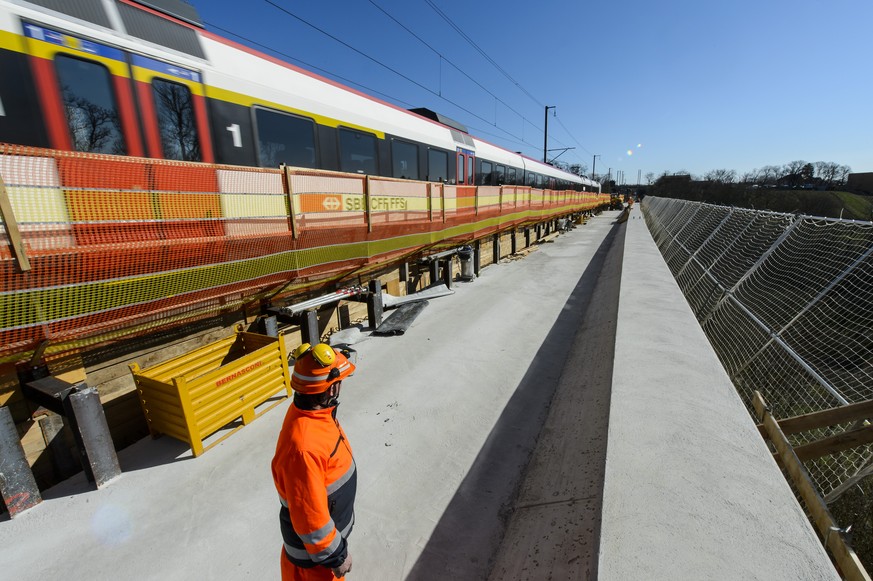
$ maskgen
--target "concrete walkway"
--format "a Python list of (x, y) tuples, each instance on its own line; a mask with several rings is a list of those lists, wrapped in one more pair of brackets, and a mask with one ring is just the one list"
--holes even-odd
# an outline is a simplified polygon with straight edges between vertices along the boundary
[[(358, 344), (358, 372), (346, 382), (338, 415), (350, 438), (359, 468), (357, 523), (349, 543), (355, 564), (348, 580), (594, 579), (599, 566), (601, 579), (822, 579), (834, 577), (824, 553), (711, 352), (698, 327), (639, 218), (617, 227), (613, 211), (543, 245), (527, 257), (486, 268), (474, 283), (456, 285), (454, 295), (433, 300), (404, 336), (371, 338)], [(185, 445), (168, 438), (143, 440), (120, 453), (123, 476), (98, 492), (78, 476), (45, 493), (45, 502), (12, 521), (0, 522), (0, 579), (279, 579), (278, 503), (268, 469), (287, 401), (195, 460)], [(599, 472), (606, 473), (602, 513), (589, 492), (601, 488)], [(624, 264), (618, 258), (626, 229)], [(620, 303), (615, 293), (620, 271)]]
[(787, 581), (839, 579), (835, 570), (695, 318), (645, 226), (639, 208), (635, 207), (627, 224), (615, 350), (598, 577), (601, 581), (650, 580), (736, 580)]

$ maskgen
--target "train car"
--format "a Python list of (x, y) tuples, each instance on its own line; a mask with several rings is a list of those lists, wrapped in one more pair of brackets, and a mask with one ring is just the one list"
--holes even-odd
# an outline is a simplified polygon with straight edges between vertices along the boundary
[(429, 249), (477, 239), (495, 232), (594, 207), (603, 202), (595, 183), (472, 137), (464, 126), (425, 109), (407, 111), (206, 31), (193, 8), (180, 0), (0, 0), (0, 185), (15, 215), (3, 225), (10, 238), (19, 230), (19, 244), (0, 244), (0, 362), (22, 357), (49, 343), (58, 349), (151, 330), (360, 276)]

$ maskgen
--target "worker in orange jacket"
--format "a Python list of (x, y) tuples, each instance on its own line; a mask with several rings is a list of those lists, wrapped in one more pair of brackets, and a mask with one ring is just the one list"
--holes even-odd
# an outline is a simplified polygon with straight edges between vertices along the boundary
[(348, 440), (335, 416), (342, 381), (356, 369), (345, 354), (323, 343), (311, 347), (306, 343), (294, 351), (295, 362), (291, 382), (295, 392), (293, 402), (285, 417), (272, 463), (273, 478), (280, 497), (280, 526), (284, 543), (281, 558), (282, 581), (331, 581), (342, 578), (351, 570), (352, 558), (348, 549), (347, 539), (354, 523), (354, 503), (356, 491), (356, 467)]

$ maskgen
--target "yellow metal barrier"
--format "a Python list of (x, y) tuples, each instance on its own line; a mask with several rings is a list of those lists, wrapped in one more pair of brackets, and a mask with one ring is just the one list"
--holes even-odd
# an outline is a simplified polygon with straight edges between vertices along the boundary
[[(236, 335), (205, 346), (147, 369), (142, 369), (135, 363), (130, 365), (144, 413), (152, 436), (165, 434), (190, 444), (194, 456), (198, 456), (273, 407), (292, 394), (284, 339), (244, 332), (239, 327)], [(237, 419), (241, 419), (241, 424), (204, 448), (203, 440)], [(256, 408), (282, 391), (286, 394), (256, 413)]]

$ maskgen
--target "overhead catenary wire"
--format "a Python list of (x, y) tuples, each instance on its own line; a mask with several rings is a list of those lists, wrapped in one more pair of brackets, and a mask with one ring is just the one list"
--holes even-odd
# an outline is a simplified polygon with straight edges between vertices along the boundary
[[(423, 0), (464, 39), (491, 64), (502, 74), (531, 99), (541, 107), (545, 106), (516, 80), (492, 58), (474, 41), (447, 15), (431, 0)], [(558, 121), (569, 136), (578, 146), (590, 154), (592, 153), (580, 143), (558, 117)], [(540, 133), (544, 133), (544, 129), (537, 127), (535, 124), (531, 123)], [(584, 160), (581, 155), (575, 154), (580, 160)], [(562, 146), (566, 146), (556, 139), (552, 138)], [(437, 51), (422, 41), (427, 46), (436, 52)], [(369, 0), (372, 4), (376, 5), (373, 0)], [(487, 92), (493, 96), (491, 92), (486, 89)]]
[[(544, 133), (544, 129), (538, 126), (529, 119), (512, 107), (488, 88), (483, 85), (454, 62), (439, 51), (377, 3), (373, 0), (367, 0), (373, 6), (415, 38), (434, 53), (440, 57), (440, 65), (444, 61), (450, 65), (501, 104), (514, 113), (541, 133)], [(503, 69), (479, 49), (486, 58), (501, 71), (505, 74), (508, 75)], [(559, 119), (560, 124), (568, 134), (578, 145), (584, 149), (563, 124)], [(535, 145), (525, 140), (522, 135), (521, 141), (514, 141), (518, 144)], [(451, 22), (449, 22), (452, 27), (467, 39), (466, 35)], [(495, 121), (492, 125), (497, 126), (496, 119), (496, 110), (495, 112)], [(563, 146), (565, 145), (558, 140), (553, 138), (558, 143)], [(443, 72), (440, 67), (440, 79)], [(486, 134), (498, 137), (490, 132)], [(478, 129), (476, 130), (482, 133), (487, 133)], [(581, 161), (582, 157), (576, 154)], [(473, 44), (478, 50), (478, 45)], [(442, 96), (441, 89), (439, 95)], [(439, 9), (434, 7), (435, 11)], [(448, 16), (441, 15), (445, 18)]]
[(447, 15), (437, 6), (430, 0), (424, 0), (429, 6), (478, 52), (490, 63), (509, 80), (537, 104), (541, 107), (545, 106), (506, 71), (493, 59), (474, 41)]
[(428, 43), (413, 31), (398, 20), (391, 14), (373, 0), (367, 0), (376, 8), (418, 40), (429, 49), (440, 57), (441, 61), (445, 61), (488, 94), (522, 119), (531, 123), (524, 115), (520, 113), (465, 71), (435, 48)]
[[(358, 49), (317, 26), (300, 17), (283, 7), (270, 0), (263, 0), (268, 4), (344, 46), (356, 53), (386, 69), (418, 87), (451, 104), (461, 110), (486, 123), (495, 127), (516, 139), (520, 138), (504, 128), (494, 124), (489, 120), (431, 89), (390, 66)], [(536, 145), (528, 143), (531, 147)]]
[[(534, 144), (504, 128), (477, 114), (456, 102), (438, 93), (371, 56), (365, 53), (269, 0), (263, 0), (268, 4), (301, 22), (395, 74), (463, 111), (497, 129), (506, 135), (499, 135), (478, 129), (476, 131), (510, 143), (530, 147), (539, 147)], [(351, 85), (357, 86), (371, 93), (376, 94), (409, 108), (413, 109), (414, 105), (392, 95), (372, 88), (359, 82), (340, 75), (334, 72), (312, 64), (267, 45), (251, 39), (210, 22), (204, 22), (207, 26), (239, 39), (250, 45), (255, 46), (293, 61), (313, 70), (321, 72)], [(504, 105), (522, 118), (523, 123), (527, 121), (537, 132), (542, 133), (542, 129), (514, 110), (501, 100)], [(469, 78), (471, 78), (454, 63), (449, 63)], [(477, 83), (476, 83), (493, 97), (497, 99), (495, 95)], [(565, 145), (558, 140), (553, 139), (557, 143)], [(427, 46), (439, 54), (434, 48)]]

